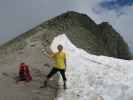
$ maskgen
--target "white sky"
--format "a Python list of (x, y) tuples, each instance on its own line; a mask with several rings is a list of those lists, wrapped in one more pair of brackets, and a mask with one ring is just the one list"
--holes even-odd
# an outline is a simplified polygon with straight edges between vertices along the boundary
[[(132, 40), (133, 34), (133, 30), (132, 25), (133, 27), (133, 22), (132, 17), (133, 19), (133, 12), (132, 14), (133, 8), (133, 6), (129, 7), (126, 7), (120, 10), (121, 11), (113, 10), (109, 11), (98, 6), (98, 3), (104, 0), (0, 0), (0, 43), (3, 43), (20, 34), (43, 22), (51, 18), (69, 10), (74, 10), (80, 12), (85, 13), (98, 23), (102, 22), (103, 21), (109, 21), (117, 31), (121, 33), (121, 34), (128, 43), (132, 51), (133, 51), (133, 38)], [(118, 15), (122, 13), (122, 15), (120, 16)]]

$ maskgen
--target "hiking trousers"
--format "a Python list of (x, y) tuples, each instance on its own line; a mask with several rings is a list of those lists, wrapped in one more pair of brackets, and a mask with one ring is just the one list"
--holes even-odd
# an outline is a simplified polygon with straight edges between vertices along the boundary
[(65, 70), (66, 69), (61, 69), (53, 68), (47, 76), (48, 80), (49, 79), (55, 74), (58, 72), (60, 72), (61, 75), (63, 79), (63, 81), (64, 81), (68, 80), (66, 79)]

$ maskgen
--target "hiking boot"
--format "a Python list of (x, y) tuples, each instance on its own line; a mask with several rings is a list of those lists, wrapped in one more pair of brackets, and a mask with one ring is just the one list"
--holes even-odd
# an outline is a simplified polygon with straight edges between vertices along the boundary
[(63, 87), (64, 85), (64, 89), (67, 89), (66, 83), (64, 83)]

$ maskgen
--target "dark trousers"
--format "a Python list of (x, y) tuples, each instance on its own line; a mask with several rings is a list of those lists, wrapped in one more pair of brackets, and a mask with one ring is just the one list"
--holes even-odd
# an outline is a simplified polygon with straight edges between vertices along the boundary
[(53, 68), (47, 76), (47, 80), (48, 79), (50, 78), (59, 71), (63, 79), (63, 81), (64, 81), (68, 80), (66, 78), (65, 72), (65, 69), (61, 69)]

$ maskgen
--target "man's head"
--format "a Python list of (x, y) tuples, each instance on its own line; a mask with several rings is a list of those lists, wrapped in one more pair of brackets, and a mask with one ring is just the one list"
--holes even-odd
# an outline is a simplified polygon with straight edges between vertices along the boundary
[(60, 53), (63, 49), (63, 46), (62, 45), (58, 45), (57, 48)]

